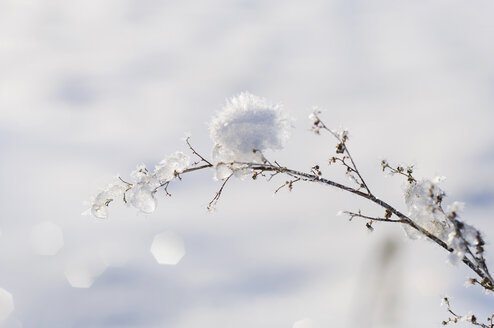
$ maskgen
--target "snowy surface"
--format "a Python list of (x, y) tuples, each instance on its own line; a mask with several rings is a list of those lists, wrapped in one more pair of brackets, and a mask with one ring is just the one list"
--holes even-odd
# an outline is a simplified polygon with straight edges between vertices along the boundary
[[(494, 308), (493, 295), (483, 295), (477, 287), (463, 288), (463, 282), (472, 275), (464, 266), (447, 264), (447, 253), (423, 240), (408, 240), (399, 226), (376, 224), (374, 233), (368, 233), (363, 223), (335, 216), (340, 209), (382, 215), (381, 211), (344, 193), (311, 184), (296, 184), (293, 191), (272, 192), (286, 180), (276, 176), (271, 182), (234, 179), (227, 186), (213, 214), (204, 209), (222, 183), (213, 180), (214, 172), (193, 172), (170, 184), (170, 198), (161, 190), (150, 198), (150, 189), (129, 196), (129, 204), (113, 202), (106, 220), (79, 215), (89, 207), (85, 202), (101, 188), (117, 182), (116, 174), (132, 181), (130, 174), (140, 162), (152, 173), (164, 158), (181, 150), (195, 161), (183, 139), (188, 134), (195, 149), (208, 156), (213, 148), (209, 124), (231, 98), (245, 91), (266, 99), (270, 106), (282, 105), (293, 126), (282, 150), (265, 149), (264, 156), (287, 166), (307, 171), (317, 163), (325, 175), (347, 182), (340, 169), (325, 165), (335, 145), (331, 139), (310, 133), (309, 115), (314, 105), (326, 110), (320, 115), (330, 127), (350, 130), (349, 146), (373, 193), (406, 211), (400, 177), (384, 177), (378, 165), (383, 158), (395, 163), (415, 164), (417, 179), (447, 176), (441, 187), (447, 192), (445, 206), (456, 200), (466, 203), (462, 218), (485, 233), (487, 261), (494, 265), (494, 177), (493, 83), (494, 79), (494, 30), (492, 1), (329, 1), (324, 0), (296, 1), (214, 0), (202, 1), (36, 1), (0, 0), (0, 134), (1, 182), (0, 287), (12, 294), (16, 308), (4, 322), (3, 327), (162, 327), (179, 328), (202, 327), (291, 327), (304, 317), (323, 327), (363, 327), (370, 322), (377, 327), (437, 327), (448, 314), (438, 303), (446, 293), (459, 313), (474, 310), (483, 318)], [(187, 253), (176, 266), (159, 265), (149, 250), (156, 233), (171, 230), (183, 237)], [(62, 228), (65, 245), (53, 256), (40, 256), (32, 249), (31, 230), (47, 220)], [(173, 173), (167, 169), (159, 174), (165, 180)], [(93, 208), (104, 218), (108, 213)], [(178, 166), (183, 158), (173, 157)]]

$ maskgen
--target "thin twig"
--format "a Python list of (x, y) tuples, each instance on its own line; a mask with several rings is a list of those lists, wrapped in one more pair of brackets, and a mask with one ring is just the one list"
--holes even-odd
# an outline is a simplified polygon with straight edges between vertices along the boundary
[(442, 325), (446, 326), (450, 323), (454, 323), (454, 324), (458, 323), (458, 321), (464, 320), (468, 322), (473, 325), (484, 328), (494, 328), (493, 322), (494, 314), (487, 318), (487, 321), (490, 321), (490, 324), (487, 324), (479, 322), (476, 316), (472, 314), (473, 315), (463, 316), (459, 315), (452, 310), (450, 304), (448, 297), (444, 297), (443, 300), (443, 304), (446, 304), (447, 308), (447, 311), (453, 316), (451, 319), (451, 317), (446, 320), (442, 321)]
[(118, 175), (118, 179), (124, 183), (128, 186), (132, 186), (133, 184), (128, 182), (124, 180), (119, 176)]
[[(237, 162), (235, 163), (244, 165), (254, 170), (265, 171), (272, 171), (286, 174), (294, 177), (298, 177), (302, 180), (316, 182), (331, 186), (348, 192), (367, 199), (389, 211), (403, 221), (402, 223), (408, 225), (412, 228), (418, 231), (432, 241), (449, 252), (454, 252), (453, 248), (451, 248), (442, 240), (422, 227), (398, 210), (387, 203), (381, 200), (372, 194), (366, 193), (359, 190), (313, 174), (302, 172), (284, 167), (274, 166), (269, 164), (265, 164), (245, 162)], [(465, 264), (479, 276), (487, 282), (485, 286), (492, 286), (492, 280), (476, 265), (469, 259), (464, 256), (461, 261)]]
[(209, 203), (207, 207), (208, 210), (211, 210), (218, 201), (222, 193), (225, 186), (228, 181), (233, 175), (233, 173), (231, 173), (223, 182), (220, 188), (216, 193), (214, 197)]
[(372, 217), (361, 214), (360, 211), (358, 213), (347, 211), (342, 212), (350, 216), (350, 220), (351, 220), (356, 217), (365, 219), (373, 221), (391, 222), (398, 223), (405, 223), (405, 221), (400, 219), (400, 220), (391, 219), (387, 218), (376, 217)]
[(210, 165), (210, 166), (214, 165), (209, 161), (207, 160), (195, 150), (192, 146), (189, 141), (190, 137), (187, 137), (186, 140), (185, 140), (189, 148), (192, 152), (192, 153), (200, 158), (200, 160)]
[(339, 141), (339, 145), (344, 148), (341, 150), (346, 153), (351, 162), (353, 167), (353, 171), (357, 174), (364, 188), (367, 190), (368, 194), (372, 194), (368, 186), (363, 178), (360, 173), (347, 146), (346, 145), (346, 140), (342, 140), (340, 136), (336, 133), (327, 127), (320, 119), (315, 112), (314, 115), (317, 120), (319, 127), (327, 131), (332, 135)]

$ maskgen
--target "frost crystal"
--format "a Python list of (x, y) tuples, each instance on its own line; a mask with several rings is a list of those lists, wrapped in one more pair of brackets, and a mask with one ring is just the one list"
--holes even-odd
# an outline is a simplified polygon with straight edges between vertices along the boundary
[(108, 210), (107, 208), (109, 203), (114, 200), (122, 197), (126, 189), (123, 185), (115, 183), (116, 184), (111, 184), (104, 190), (95, 196), (90, 209), (92, 215), (97, 218), (104, 219), (108, 217)]
[(144, 213), (149, 214), (155, 211), (157, 203), (155, 197), (154, 199), (153, 187), (148, 184), (141, 184), (143, 183), (135, 185), (133, 188), (131, 188), (127, 194), (127, 199), (130, 204), (139, 210)]
[[(405, 200), (408, 210), (410, 218), (420, 226), (442, 240), (447, 240), (452, 228), (451, 224), (447, 220), (444, 214), (440, 209), (441, 201), (445, 194), (439, 187), (437, 184), (429, 180), (423, 180), (418, 182), (409, 183), (405, 191)], [(421, 233), (406, 225), (404, 226), (408, 236), (413, 239), (424, 237)]]
[(155, 168), (155, 174), (157, 179), (162, 182), (169, 181), (176, 177), (176, 175), (188, 167), (190, 163), (190, 158), (182, 152), (177, 152), (171, 155), (170, 155), (161, 161)]
[(262, 161), (262, 156), (261, 152), (265, 150), (278, 150), (282, 148), (289, 135), (289, 129), (291, 125), (288, 118), (281, 112), (282, 106), (279, 104), (272, 104), (265, 99), (251, 94), (247, 92), (243, 92), (238, 95), (233, 97), (228, 100), (220, 113), (214, 118), (210, 124), (210, 131), (211, 137), (215, 144), (213, 156), (216, 163), (222, 162), (243, 161)]
[[(425, 180), (409, 183), (405, 191), (405, 200), (408, 210), (410, 218), (421, 227), (447, 244), (452, 250), (450, 257), (451, 263), (456, 263), (462, 259), (465, 255), (469, 246), (479, 246), (481, 243), (479, 231), (472, 226), (458, 220), (458, 213), (463, 209), (463, 203), (455, 202), (444, 211), (441, 204), (445, 194), (438, 185), (444, 178), (440, 177), (432, 180)], [(413, 239), (426, 237), (416, 230), (406, 225), (404, 227), (409, 237)]]
[(137, 165), (136, 169), (130, 173), (130, 176), (132, 180), (132, 182), (137, 183), (146, 183), (150, 181), (150, 177), (149, 172), (145, 165), (146, 164), (140, 163), (142, 164)]
[(175, 152), (162, 160), (155, 168), (154, 172), (150, 172), (144, 164), (139, 164), (135, 170), (130, 173), (130, 183), (121, 179), (109, 186), (94, 197), (91, 203), (90, 214), (97, 218), (104, 219), (108, 217), (108, 206), (114, 199), (122, 199), (128, 204), (147, 214), (154, 212), (157, 205), (155, 195), (157, 188), (162, 187), (168, 182), (174, 179), (190, 165), (190, 158), (182, 152)]

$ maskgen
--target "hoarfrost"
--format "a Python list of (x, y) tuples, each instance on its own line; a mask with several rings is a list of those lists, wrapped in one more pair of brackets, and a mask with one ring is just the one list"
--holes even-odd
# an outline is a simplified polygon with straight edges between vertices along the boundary
[(221, 180), (225, 179), (230, 175), (231, 175), (233, 171), (231, 167), (232, 166), (231, 164), (223, 163), (219, 162), (221, 163), (217, 163), (215, 169), (215, 177), (217, 180)]
[[(407, 206), (410, 218), (420, 226), (442, 240), (447, 240), (452, 228), (452, 224), (447, 219), (440, 207), (442, 199), (445, 194), (435, 182), (428, 180), (421, 180), (423, 181), (409, 183), (405, 190), (405, 202)], [(413, 239), (426, 237), (419, 232), (407, 225), (403, 225), (408, 236)]]
[(136, 185), (128, 191), (127, 195), (127, 199), (130, 204), (139, 210), (144, 213), (149, 214), (155, 211), (157, 203), (154, 197), (153, 187), (148, 184), (141, 184)]
[[(465, 204), (458, 202), (454, 202), (444, 211), (441, 204), (445, 194), (438, 185), (445, 177), (439, 177), (432, 180), (425, 180), (410, 183), (405, 190), (405, 200), (410, 218), (421, 227), (444, 242), (453, 250), (450, 255), (449, 259), (451, 263), (456, 263), (464, 257), (467, 251), (467, 247), (480, 245), (480, 234), (478, 230), (472, 226), (458, 220), (457, 219), (459, 213), (463, 208)], [(408, 236), (413, 239), (420, 238), (425, 238), (426, 236), (405, 224), (404, 228)]]
[[(467, 247), (471, 246), (475, 246), (479, 245), (480, 241), (480, 233), (477, 229), (470, 225), (463, 222), (457, 221), (458, 223), (448, 236), (447, 243), (449, 247), (453, 249), (453, 251), (450, 255), (450, 260), (452, 263), (456, 263), (462, 259), (465, 255), (467, 251)], [(463, 204), (460, 203), (460, 205), (454, 204), (448, 208), (451, 210), (449, 215), (452, 218), (457, 216), (458, 211), (457, 207), (463, 207)], [(452, 211), (451, 208), (455, 208)]]
[(108, 217), (108, 204), (114, 200), (122, 197), (126, 190), (124, 186), (118, 183), (114, 183), (109, 185), (108, 187), (96, 195), (93, 200), (90, 210), (91, 214), (96, 218), (105, 219)]
[(92, 205), (91, 210), (91, 214), (95, 217), (101, 219), (106, 219), (108, 216), (108, 210), (107, 206), (104, 201), (103, 203), (96, 203)]
[[(228, 100), (222, 110), (210, 123), (210, 131), (211, 137), (215, 144), (213, 152), (213, 157), (215, 164), (220, 163), (227, 163), (235, 161), (245, 161), (262, 162), (263, 158), (261, 152), (265, 150), (277, 150), (282, 149), (285, 142), (289, 136), (289, 130), (291, 126), (289, 119), (283, 114), (281, 104), (272, 104), (265, 99), (251, 94), (247, 92), (243, 92), (238, 95), (233, 97)], [(235, 171), (237, 168), (229, 166), (231, 171)], [(219, 174), (216, 178), (220, 179)]]
[(146, 183), (150, 182), (150, 177), (149, 172), (144, 163), (143, 165), (142, 163), (137, 165), (136, 169), (130, 173), (130, 176), (133, 183)]
[[(215, 179), (223, 180), (232, 174), (238, 177), (243, 177), (251, 173), (251, 169), (238, 162), (254, 162), (261, 163), (266, 161), (262, 153), (265, 150), (278, 150), (282, 148), (289, 135), (290, 121), (283, 112), (281, 104), (272, 104), (265, 99), (251, 94), (246, 91), (227, 100), (223, 110), (210, 122), (210, 133), (215, 145), (213, 151), (213, 162), (216, 170)], [(155, 194), (158, 189), (162, 187), (167, 188), (169, 182), (177, 177), (190, 166), (190, 157), (178, 151), (166, 157), (150, 172), (144, 164), (140, 164), (130, 175), (130, 182), (122, 180), (110, 185), (93, 198), (89, 211), (94, 217), (104, 219), (108, 217), (108, 206), (113, 200), (120, 198), (130, 205), (147, 214), (154, 212), (157, 205)]]
[[(235, 153), (228, 150), (217, 144), (213, 150), (212, 158), (215, 165), (215, 174), (214, 178), (217, 180), (222, 180), (233, 174), (237, 177), (242, 177), (251, 173), (253, 171), (244, 164), (234, 162), (235, 160)], [(252, 153), (250, 161), (255, 162), (262, 162), (262, 154), (257, 151)]]
[(154, 174), (158, 180), (162, 182), (171, 180), (176, 177), (176, 173), (177, 174), (184, 170), (189, 166), (190, 162), (190, 158), (182, 152), (178, 151), (168, 156), (159, 163), (155, 168)]

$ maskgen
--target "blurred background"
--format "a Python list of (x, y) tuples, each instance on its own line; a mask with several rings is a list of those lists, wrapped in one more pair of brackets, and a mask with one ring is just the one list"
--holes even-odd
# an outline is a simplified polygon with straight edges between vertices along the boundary
[[(326, 176), (346, 183), (342, 169), (326, 166), (335, 144), (328, 136), (311, 134), (308, 117), (314, 105), (325, 109), (322, 117), (329, 127), (350, 129), (350, 149), (374, 193), (404, 211), (401, 178), (383, 176), (379, 164), (384, 157), (392, 163), (415, 164), (417, 177), (445, 176), (446, 204), (458, 199), (467, 203), (462, 218), (485, 233), (487, 258), (494, 269), (494, 174), (494, 26), (492, 1), (391, 1), (337, 0), (283, 1), (231, 0), (183, 1), (133, 0), (67, 1), (0, 0), (0, 292), (0, 327), (168, 327), (172, 328), (207, 327), (438, 327), (448, 314), (439, 305), (442, 296), (449, 295), (454, 309), (465, 314), (472, 310), (481, 319), (494, 312), (494, 295), (484, 295), (479, 287), (464, 288), (464, 281), (473, 274), (464, 266), (447, 264), (447, 254), (430, 242), (408, 240), (399, 225), (375, 224), (375, 231), (369, 234), (364, 222), (335, 215), (340, 210), (361, 210), (368, 215), (382, 215), (382, 210), (343, 192), (312, 184), (296, 184), (293, 191), (273, 192), (286, 179), (230, 181), (214, 213), (204, 209), (219, 187), (211, 172), (195, 172), (170, 186), (171, 198), (161, 194), (156, 213), (146, 216), (119, 203), (112, 204), (108, 221), (80, 215), (89, 205), (83, 203), (119, 174), (125, 177), (141, 162), (152, 168), (166, 155), (177, 150), (188, 151), (183, 139), (188, 132), (196, 149), (206, 156), (212, 151), (207, 123), (229, 97), (244, 90), (282, 104), (294, 119), (292, 136), (283, 151), (266, 154), (284, 165), (304, 171), (318, 163)], [(184, 240), (186, 255), (175, 265), (158, 265), (150, 250), (155, 234), (169, 231)]]

